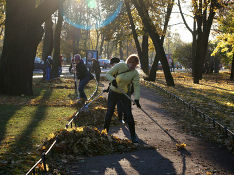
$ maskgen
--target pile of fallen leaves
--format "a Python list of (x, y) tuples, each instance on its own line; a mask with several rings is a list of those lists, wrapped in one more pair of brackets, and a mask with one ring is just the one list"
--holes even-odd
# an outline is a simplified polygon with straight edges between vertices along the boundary
[[(103, 155), (107, 154), (128, 152), (143, 148), (146, 149), (152, 149), (147, 145), (133, 144), (130, 140), (126, 139), (121, 139), (117, 137), (107, 134), (106, 130), (99, 131), (96, 127), (78, 127), (77, 128), (65, 129), (58, 131), (54, 134), (50, 134), (48, 140), (44, 144), (41, 149), (41, 151), (46, 151), (54, 141), (56, 137), (57, 142), (51, 150), (47, 159), (46, 163), (46, 167), (49, 172), (48, 174), (70, 174), (70, 170), (69, 167), (70, 163), (75, 161), (84, 162), (84, 156), (90, 156)], [(44, 168), (41, 163), (36, 167), (36, 172), (43, 172)]]
[(51, 145), (55, 138), (58, 140), (51, 151), (56, 154), (76, 155), (91, 156), (109, 154), (116, 152), (128, 152), (136, 149), (137, 147), (133, 144), (132, 144), (130, 140), (126, 139), (120, 139), (114, 136), (110, 135), (107, 134), (106, 130), (99, 131), (97, 128), (93, 127), (89, 127), (85, 126), (86, 127), (80, 127), (68, 129), (64, 129), (56, 132), (56, 133), (50, 135), (48, 139), (44, 144), (44, 148), (48, 149), (50, 145)]
[[(75, 120), (75, 121), (77, 124), (77, 126), (91, 126), (102, 127), (104, 125), (104, 121), (107, 108), (100, 105), (93, 108), (90, 107), (88, 110), (89, 111), (81, 111), (78, 116)], [(117, 118), (116, 114), (114, 112), (114, 115), (112, 117), (111, 125), (119, 125), (120, 123)]]
[[(79, 112), (79, 114), (75, 120), (74, 120), (77, 124), (77, 126), (88, 126), (103, 127), (104, 123), (105, 116), (107, 108), (106, 106), (107, 102), (106, 98), (105, 98), (101, 96), (98, 98), (90, 104), (88, 108)], [(112, 117), (111, 125), (119, 125), (120, 123), (117, 118), (117, 113), (116, 111)], [(80, 108), (84, 105), (78, 103), (79, 101), (77, 102), (76, 106), (79, 108)]]

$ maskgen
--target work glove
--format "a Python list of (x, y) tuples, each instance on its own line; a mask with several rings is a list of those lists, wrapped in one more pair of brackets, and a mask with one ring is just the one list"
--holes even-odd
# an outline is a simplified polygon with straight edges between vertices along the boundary
[(118, 86), (116, 80), (115, 79), (112, 81), (112, 85), (117, 88), (118, 88)]
[(141, 104), (140, 106), (139, 100), (134, 100), (137, 107), (140, 108), (141, 108)]

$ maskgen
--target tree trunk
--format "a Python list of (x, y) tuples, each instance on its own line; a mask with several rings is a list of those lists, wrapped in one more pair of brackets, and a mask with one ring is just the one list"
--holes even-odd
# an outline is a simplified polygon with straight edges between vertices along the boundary
[(193, 81), (195, 84), (199, 84), (199, 80), (203, 79), (202, 78), (202, 70), (205, 58), (206, 58), (208, 43), (209, 36), (211, 27), (215, 14), (215, 8), (216, 2), (211, 0), (209, 10), (209, 15), (207, 18), (207, 4), (202, 4), (202, 0), (199, 4), (198, 14), (197, 12), (195, 15), (196, 19), (198, 28), (197, 31), (198, 38), (197, 39), (196, 55), (195, 58), (194, 69), (193, 74), (194, 72), (194, 77)]
[(35, 1), (21, 0), (7, 0), (6, 3), (6, 10), (5, 33), (4, 42), (2, 54), (0, 62), (0, 93), (10, 95), (33, 95), (32, 86), (33, 65), (36, 53), (37, 46), (41, 40), (43, 34), (43, 30), (41, 26), (44, 21), (58, 8), (58, 0), (46, 0), (41, 3), (36, 9), (35, 6)]
[(199, 80), (203, 79), (202, 78), (202, 74), (204, 62), (206, 58), (207, 54), (208, 41), (210, 30), (208, 31), (199, 32), (199, 29), (198, 31), (198, 38), (196, 44), (196, 53), (194, 65), (194, 69), (193, 74), (194, 72), (194, 81), (192, 81), (196, 84), (199, 84)]
[(127, 39), (126, 48), (126, 59), (128, 57), (129, 53), (129, 41)]
[[(45, 61), (49, 55), (52, 55), (53, 45), (53, 31), (52, 26), (53, 28), (53, 23), (51, 17), (49, 18), (45, 21), (45, 27), (44, 29), (45, 33), (43, 41), (43, 45), (42, 58), (44, 61), (45, 63)], [(45, 68), (43, 71), (43, 79), (45, 79)]]
[[(165, 21), (163, 31), (164, 35), (162, 35), (160, 41), (161, 39), (162, 44), (164, 43), (165, 35), (165, 34), (167, 30), (168, 25), (170, 18), (172, 10), (174, 4), (174, 0), (171, 0), (168, 4), (167, 8), (167, 12), (165, 17)], [(156, 73), (158, 69), (158, 63), (160, 59), (159, 55), (156, 52), (155, 58), (150, 71), (148, 79), (150, 81), (155, 81), (156, 79)]]
[[(170, 71), (168, 63), (163, 46), (163, 42), (160, 39), (160, 37), (156, 30), (152, 21), (149, 16), (148, 11), (145, 11), (144, 3), (145, 2), (141, 1), (132, 0), (142, 20), (144, 27), (148, 32), (153, 42), (156, 52), (158, 55), (162, 64), (163, 69), (167, 85), (170, 86), (174, 86), (174, 81)], [(139, 1), (139, 5), (138, 3)]]
[[(33, 19), (34, 15), (32, 11), (25, 9), (20, 3), (21, 2), (8, 1), (6, 12), (5, 34), (4, 43), (1, 59), (0, 66), (0, 93), (10, 95), (33, 95), (32, 86), (32, 80), (33, 66), (37, 47), (41, 39), (43, 34), (43, 30), (39, 23)], [(21, 9), (15, 9), (21, 6)], [(26, 7), (30, 8), (30, 4)], [(19, 3), (18, 7), (16, 3)]]
[(61, 12), (62, 11), (58, 10), (58, 20), (57, 22), (55, 31), (54, 36), (54, 49), (53, 56), (52, 73), (52, 78), (59, 77), (59, 69), (61, 65), (60, 52), (60, 38), (62, 26), (63, 18), (61, 14)]
[(197, 38), (196, 25), (195, 18), (194, 20), (193, 28), (192, 37), (193, 37), (192, 44), (192, 75), (194, 78), (194, 73), (196, 58), (195, 59), (196, 54), (197, 40)]
[(230, 80), (234, 81), (234, 58), (233, 56), (232, 62), (231, 71)]
[(95, 50), (99, 49), (98, 48), (99, 41), (101, 33), (100, 34), (99, 30), (96, 29), (96, 45)]
[(110, 48), (110, 41), (108, 41), (106, 47), (105, 51), (106, 53), (107, 58), (109, 59), (110, 57), (109, 53), (110, 51), (109, 52)]
[(148, 79), (145, 80), (151, 81), (155, 81), (156, 79), (156, 72), (158, 68), (159, 56), (156, 54), (158, 53), (156, 53), (154, 61), (152, 65)]
[(149, 64), (148, 57), (148, 35), (146, 31), (144, 31), (143, 39), (142, 44), (142, 48), (140, 45), (138, 38), (138, 34), (137, 34), (135, 26), (131, 12), (130, 5), (128, 1), (129, 0), (125, 0), (125, 4), (129, 20), (132, 32), (136, 47), (139, 57), (141, 65), (141, 68), (146, 75), (150, 74), (149, 73), (148, 62)]
[(204, 44), (205, 44), (203, 35), (202, 34), (204, 33), (198, 30), (198, 36), (197, 43), (195, 60), (194, 65), (194, 78), (193, 82), (196, 84), (199, 84), (199, 80), (203, 79), (202, 78), (203, 61), (203, 60), (206, 56), (205, 52), (203, 51), (206, 49)]
[[(72, 41), (73, 55), (78, 54), (80, 52), (79, 47), (81, 37), (82, 33), (81, 35), (81, 29), (80, 29), (73, 27), (72, 28)], [(88, 31), (84, 31), (86, 32), (85, 45), (85, 49), (87, 49), (87, 44), (88, 38), (87, 40), (88, 36)]]
[(111, 58), (112, 56), (112, 52), (113, 54), (114, 46), (116, 48), (114, 43), (112, 42), (108, 50), (109, 51), (108, 54), (108, 58)]
[(148, 37), (149, 39), (148, 33), (144, 32), (142, 43), (142, 55), (141, 64), (141, 68), (146, 75), (149, 75), (149, 65), (148, 52), (149, 48)]
[(104, 41), (104, 35), (102, 33), (101, 38), (101, 42), (99, 51), (99, 55), (102, 56), (103, 49)]
[(45, 27), (44, 29), (45, 33), (43, 41), (43, 48), (42, 55), (42, 59), (45, 61), (50, 54), (50, 56), (52, 55), (53, 45), (53, 23), (51, 17), (49, 18), (45, 21)]
[(121, 40), (119, 43), (119, 51), (120, 59), (123, 60), (123, 45)]

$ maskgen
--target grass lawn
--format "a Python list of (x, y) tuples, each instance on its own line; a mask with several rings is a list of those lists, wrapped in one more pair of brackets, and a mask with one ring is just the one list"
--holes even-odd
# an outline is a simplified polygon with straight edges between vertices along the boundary
[(160, 86), (176, 95), (180, 97), (187, 102), (198, 108), (203, 112), (211, 117), (216, 119), (222, 124), (234, 131), (234, 82), (227, 81), (230, 75), (226, 72), (218, 74), (210, 74), (208, 75), (204, 74), (202, 79), (199, 84), (193, 84), (193, 80), (190, 73), (181, 73), (175, 72), (177, 73), (172, 73), (173, 79), (174, 77), (175, 87), (170, 87), (166, 86), (165, 81), (164, 74), (157, 74), (157, 78), (156, 85)]
[[(0, 174), (25, 174), (40, 157), (38, 150), (48, 135), (60, 129), (63, 129), (71, 116), (77, 109), (72, 105), (76, 98), (73, 79), (62, 79), (54, 80), (51, 82), (45, 82), (40, 79), (33, 79), (33, 86), (34, 96), (29, 97), (25, 96), (16, 97), (10, 96), (0, 96)], [(88, 96), (93, 93), (96, 87), (95, 85), (95, 81), (92, 80), (88, 85), (85, 91)]]

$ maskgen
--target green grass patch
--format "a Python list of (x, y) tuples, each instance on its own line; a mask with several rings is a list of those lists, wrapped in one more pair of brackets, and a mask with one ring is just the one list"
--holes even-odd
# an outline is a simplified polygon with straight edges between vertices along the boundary
[[(0, 96), (0, 174), (25, 174), (40, 157), (38, 149), (42, 146), (41, 145), (50, 134), (64, 128), (70, 117), (77, 109), (72, 104), (76, 97), (74, 86), (74, 79), (61, 79), (63, 78), (49, 82), (45, 82), (40, 79), (34, 79), (33, 86), (34, 95), (30, 97), (26, 96), (15, 97), (11, 96)], [(91, 81), (85, 89), (87, 95), (90, 96), (94, 91), (96, 87), (95, 85), (95, 81)]]

